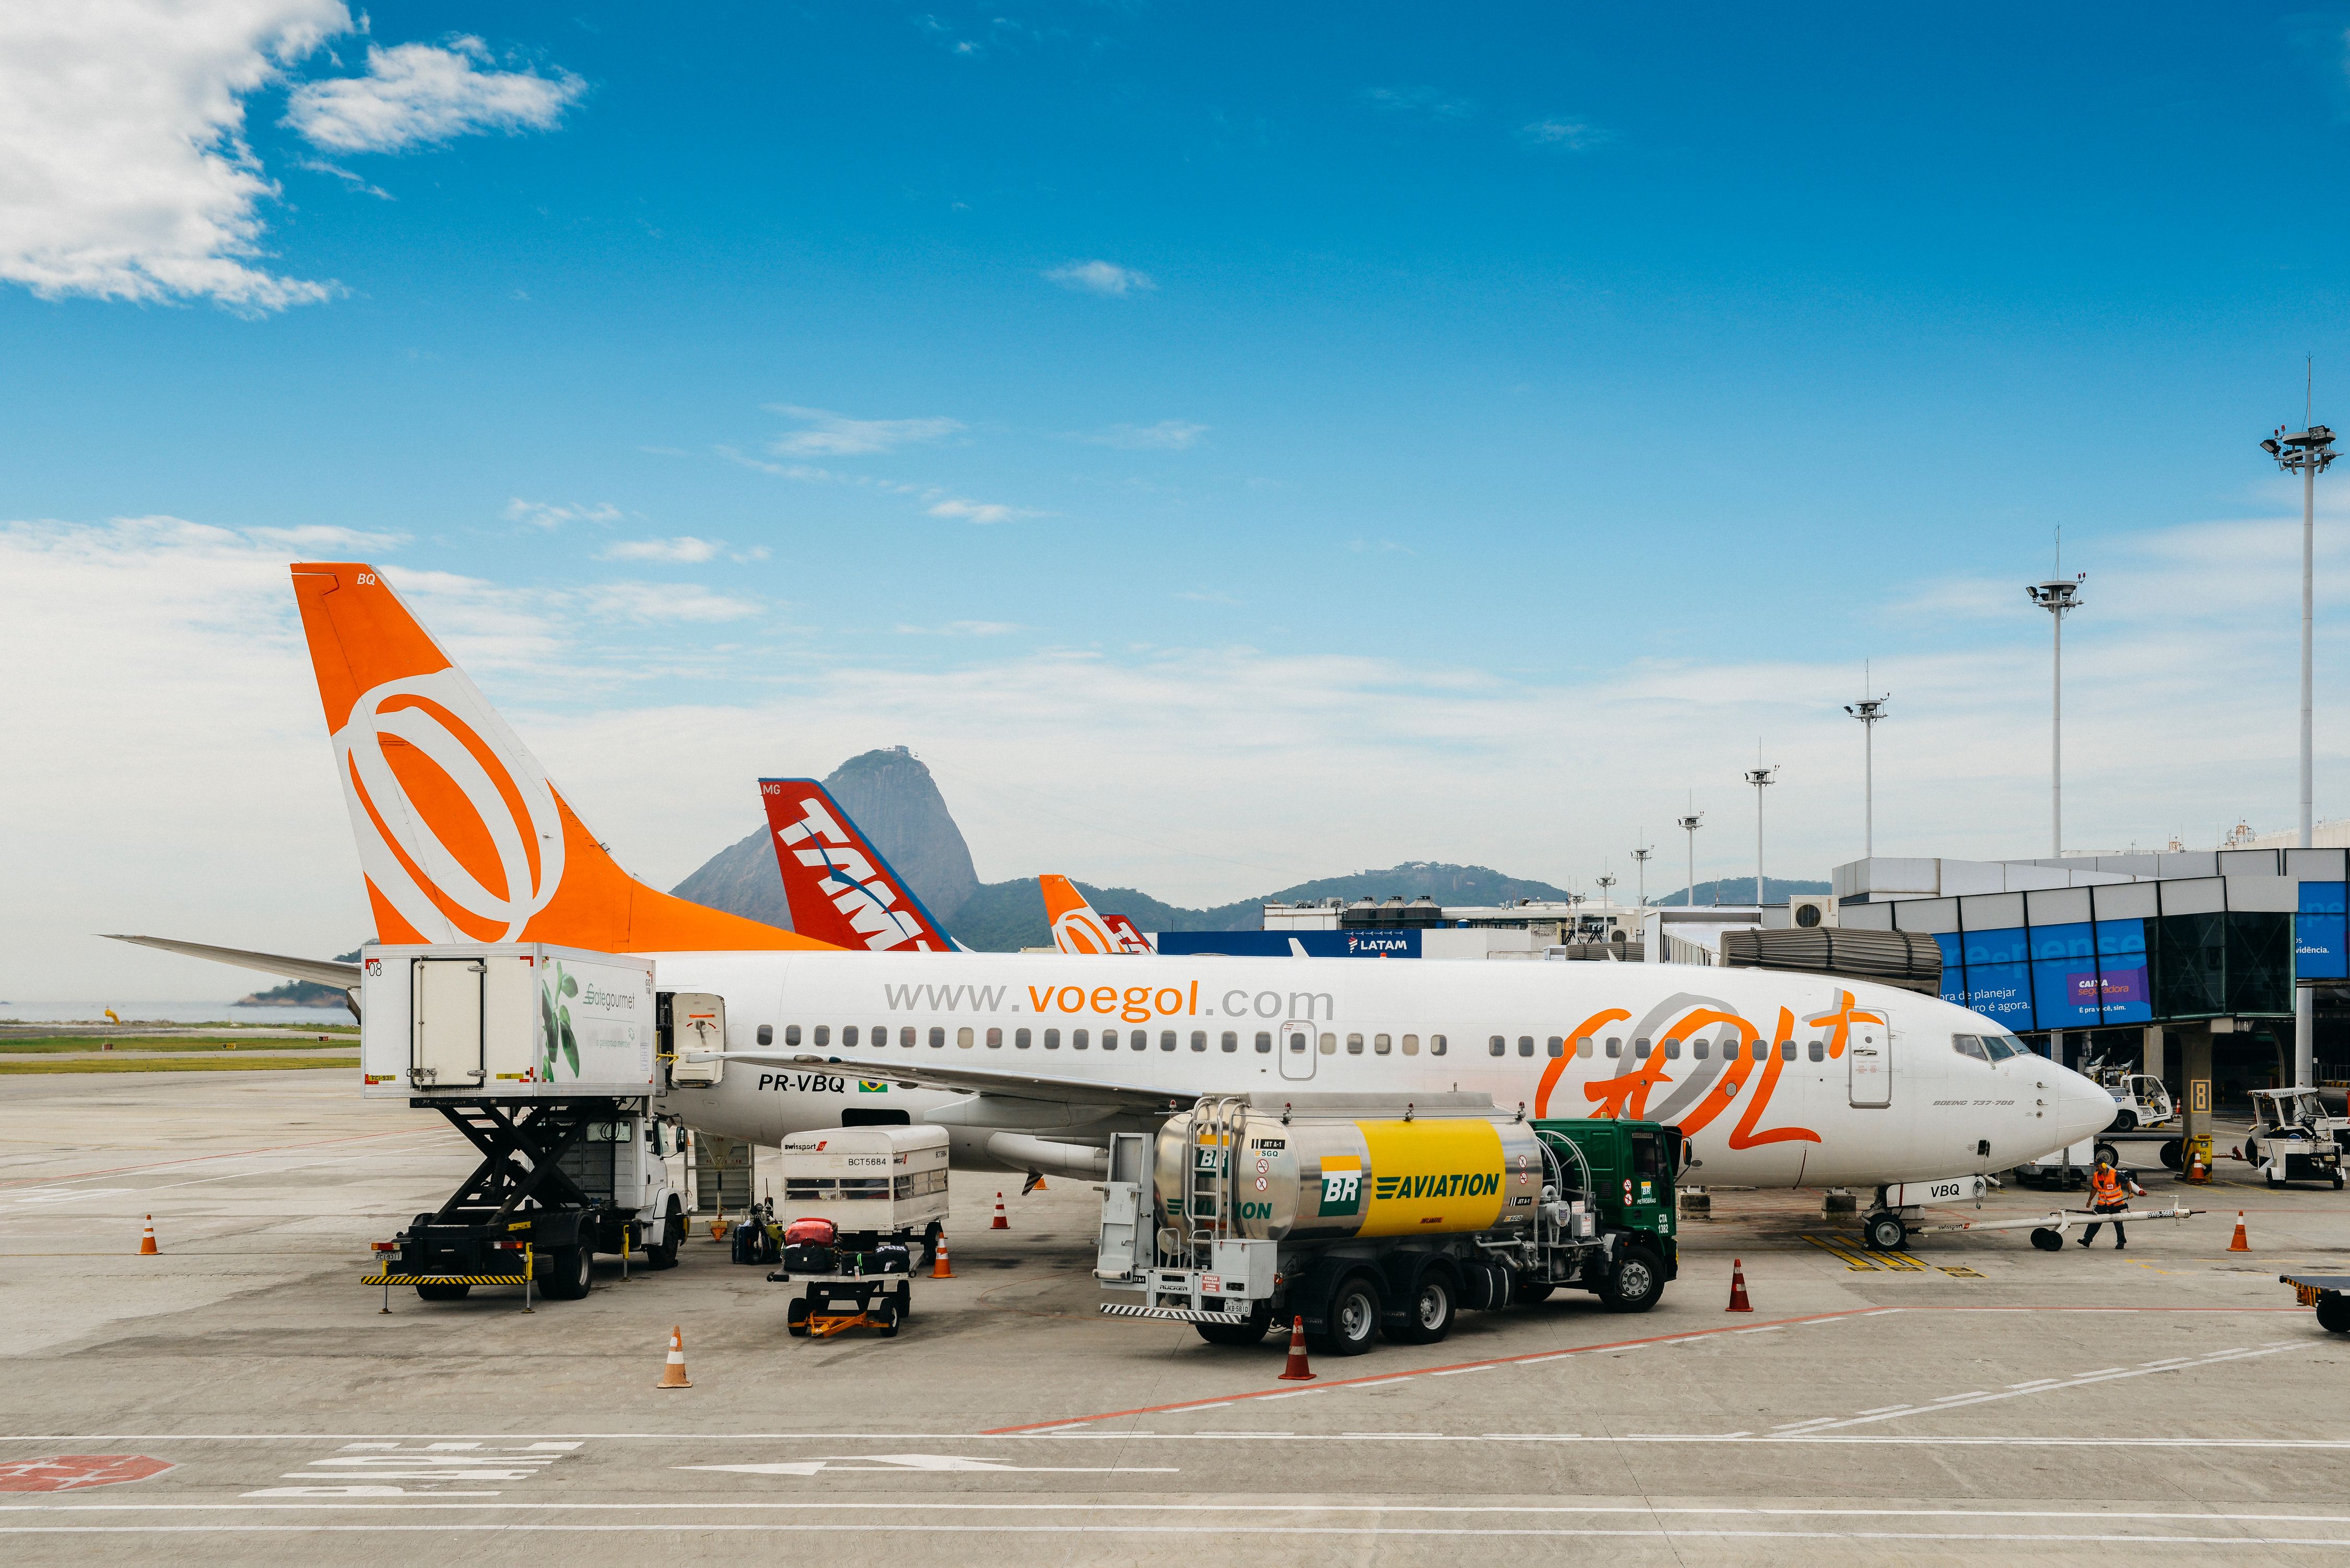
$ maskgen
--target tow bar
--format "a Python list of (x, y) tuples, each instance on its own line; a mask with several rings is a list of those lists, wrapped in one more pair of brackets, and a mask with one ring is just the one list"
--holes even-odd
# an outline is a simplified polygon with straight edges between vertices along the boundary
[(2043, 1216), (1974, 1221), (1918, 1227), (1914, 1233), (1991, 1232), (2032, 1228), (2032, 1244), (2041, 1251), (2060, 1251), (2067, 1230), (2075, 1225), (2182, 1220), (2209, 1211), (2178, 1205), (2167, 1209), (2142, 1210), (2133, 1209), (2102, 1213), (2088, 1210), (2054, 1210)]

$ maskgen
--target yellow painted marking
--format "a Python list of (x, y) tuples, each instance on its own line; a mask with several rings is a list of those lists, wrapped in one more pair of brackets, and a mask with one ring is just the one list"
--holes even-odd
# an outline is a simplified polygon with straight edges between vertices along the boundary
[(1942, 1266), (1939, 1271), (1949, 1276), (1960, 1278), (1982, 1278), (1986, 1277), (1976, 1271), (1963, 1267), (1955, 1267)]
[(1840, 1240), (1814, 1234), (1804, 1233), (1802, 1240), (1846, 1262), (1852, 1272), (1874, 1272), (1879, 1267), (1869, 1255), (1853, 1250)]

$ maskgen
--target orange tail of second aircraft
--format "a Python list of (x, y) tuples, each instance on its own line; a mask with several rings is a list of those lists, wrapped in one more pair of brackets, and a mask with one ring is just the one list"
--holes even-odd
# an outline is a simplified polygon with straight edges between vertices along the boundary
[(1129, 940), (1113, 929), (1111, 923), (1097, 913), (1067, 878), (1057, 874), (1043, 874), (1039, 878), (1048, 920), (1056, 947), (1064, 953), (1093, 955), (1119, 955), (1152, 950), (1138, 933)]
[(586, 829), (521, 742), (369, 565), (307, 562), (290, 568), (380, 942), (532, 941), (612, 951), (819, 949), (827, 944), (660, 893), (627, 875)]

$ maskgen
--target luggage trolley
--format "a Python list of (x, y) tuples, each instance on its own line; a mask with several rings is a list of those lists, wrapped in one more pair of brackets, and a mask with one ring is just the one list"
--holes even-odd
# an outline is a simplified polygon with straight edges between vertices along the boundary
[(795, 1220), (786, 1228), (782, 1268), (768, 1274), (769, 1281), (802, 1287), (787, 1305), (786, 1330), (794, 1337), (827, 1338), (861, 1326), (876, 1329), (882, 1337), (894, 1337), (911, 1313), (911, 1251), (900, 1242), (883, 1242), (861, 1251), (841, 1245), (837, 1230), (830, 1220), (812, 1218)]
[(2299, 1304), (2314, 1307), (2318, 1324), (2327, 1331), (2338, 1334), (2350, 1334), (2350, 1275), (2300, 1275), (2282, 1274), (2279, 1282), (2294, 1286)]

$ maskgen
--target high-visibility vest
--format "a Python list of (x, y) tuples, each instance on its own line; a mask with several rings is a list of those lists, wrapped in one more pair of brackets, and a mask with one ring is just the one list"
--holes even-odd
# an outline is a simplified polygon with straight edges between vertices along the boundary
[(2093, 1173), (2093, 1201), (2097, 1204), (2125, 1202), (2126, 1199), (2119, 1179), (2110, 1168), (2101, 1167)]

